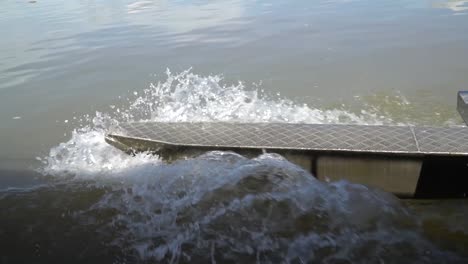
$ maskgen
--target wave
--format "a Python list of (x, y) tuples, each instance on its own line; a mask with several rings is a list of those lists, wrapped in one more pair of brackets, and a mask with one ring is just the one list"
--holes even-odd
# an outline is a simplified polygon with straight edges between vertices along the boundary
[[(343, 181), (329, 183), (316, 180), (312, 175), (276, 154), (266, 153), (252, 159), (230, 152), (213, 151), (194, 158), (183, 159), (169, 164), (147, 153), (129, 156), (105, 143), (104, 136), (107, 130), (121, 122), (142, 121), (198, 121), (383, 124), (392, 121), (371, 112), (352, 113), (341, 109), (323, 110), (305, 105), (298, 105), (288, 99), (268, 96), (263, 90), (245, 88), (244, 84), (224, 85), (221, 76), (200, 76), (188, 70), (178, 74), (167, 73), (167, 80), (152, 85), (129, 101), (126, 107), (113, 107), (111, 113), (98, 113), (72, 132), (71, 139), (51, 149), (49, 155), (41, 159), (44, 164), (40, 170), (44, 175), (70, 183), (85, 182), (84, 190), (90, 191), (96, 188), (106, 190), (87, 208), (74, 212), (74, 217), (84, 225), (91, 225), (102, 234), (112, 234), (111, 244), (119, 247), (124, 254), (135, 255), (139, 260), (172, 263), (205, 262), (309, 263), (400, 262), (423, 263), (437, 261), (459, 261), (458, 257), (438, 248), (425, 238), (418, 219), (392, 195), (381, 191)], [(102, 225), (94, 227), (95, 219), (100, 217)]]

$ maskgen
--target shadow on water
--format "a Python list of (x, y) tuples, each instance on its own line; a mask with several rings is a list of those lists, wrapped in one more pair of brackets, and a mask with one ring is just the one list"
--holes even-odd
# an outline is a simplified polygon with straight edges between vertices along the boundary
[[(3, 253), (0, 259), (0, 263), (4, 264), (11, 263), (116, 263), (123, 255), (122, 250), (112, 244), (112, 233), (104, 232), (100, 228), (108, 223), (113, 212), (102, 211), (84, 220), (79, 217), (81, 211), (86, 210), (106, 191), (102, 189), (83, 189), (69, 184), (46, 186), (22, 191), (18, 190), (0, 193), (0, 208), (4, 208), (0, 211), (0, 247)], [(132, 260), (127, 255), (126, 260)]]
[(444, 199), (442, 200), (404, 200), (403, 203), (412, 211), (417, 215), (424, 234), (427, 238), (440, 247), (457, 252), (468, 258), (468, 226), (466, 223), (466, 219), (468, 219), (468, 199)]

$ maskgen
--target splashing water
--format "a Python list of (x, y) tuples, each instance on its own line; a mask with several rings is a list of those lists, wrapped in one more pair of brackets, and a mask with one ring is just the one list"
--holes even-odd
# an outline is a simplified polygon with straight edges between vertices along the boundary
[(192, 73), (188, 70), (178, 74), (172, 74), (168, 69), (166, 81), (151, 85), (125, 109), (115, 108), (112, 113), (103, 113), (97, 112), (94, 118), (87, 118), (90, 124), (74, 130), (70, 140), (51, 149), (49, 156), (45, 160), (45, 166), (42, 173), (52, 175), (71, 175), (80, 178), (114, 175), (118, 171), (149, 162), (157, 164), (157, 159), (143, 154), (133, 157), (129, 157), (105, 143), (104, 136), (107, 130), (120, 122), (143, 121), (159, 121), (166, 122), (189, 121), (193, 122), (202, 121), (280, 122), (299, 123), (345, 123), (368, 124), (382, 124), (392, 122), (373, 113), (364, 111), (359, 115), (338, 109), (334, 110), (323, 110), (311, 108), (306, 105), (296, 105), (288, 99), (271, 99), (260, 90), (249, 90), (241, 83), (229, 86), (223, 84), (221, 76), (200, 76)]
[(251, 160), (236, 154), (221, 152), (211, 152), (197, 158), (139, 173), (125, 183), (126, 189), (107, 194), (93, 209), (114, 207), (119, 213), (114, 225), (124, 227), (126, 243), (132, 244), (143, 259), (164, 260), (168, 262), (227, 262), (260, 262), (265, 263), (321, 261), (327, 263), (345, 262), (382, 261), (401, 259), (428, 262), (433, 258), (451, 258), (450, 254), (445, 256), (419, 234), (417, 223), (394, 196), (342, 181), (329, 184), (320, 182), (303, 170), (275, 154), (265, 154)]
[[(173, 75), (168, 70), (167, 81), (150, 86), (124, 110), (117, 109), (112, 113), (96, 113), (90, 124), (74, 130), (70, 140), (52, 148), (40, 172), (70, 183), (87, 183), (76, 188), (85, 193), (98, 193), (90, 206), (77, 209), (70, 215), (82, 225), (89, 227), (102, 237), (111, 236), (106, 245), (115, 246), (130, 260), (170, 263), (235, 263), (239, 262), (276, 263), (352, 263), (356, 262), (379, 263), (429, 263), (435, 261), (463, 262), (456, 255), (437, 247), (425, 238), (417, 219), (392, 195), (363, 186), (342, 181), (330, 183), (320, 182), (307, 172), (275, 154), (264, 154), (252, 160), (234, 153), (214, 151), (198, 157), (166, 164), (157, 157), (142, 153), (131, 157), (106, 144), (104, 138), (105, 131), (120, 122), (139, 121), (218, 121), (383, 124), (391, 121), (366, 112), (358, 115), (341, 110), (321, 110), (295, 104), (287, 99), (272, 99), (259, 90), (247, 90), (242, 83), (231, 86), (223, 85), (220, 76), (200, 76), (187, 71)], [(65, 202), (61, 206), (74, 208)]]

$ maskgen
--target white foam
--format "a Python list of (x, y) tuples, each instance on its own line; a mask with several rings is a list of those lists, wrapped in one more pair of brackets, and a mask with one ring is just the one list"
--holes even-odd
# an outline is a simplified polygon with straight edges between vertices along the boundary
[(120, 122), (141, 121), (224, 121), (261, 122), (316, 123), (341, 123), (380, 124), (390, 121), (371, 112), (363, 112), (359, 115), (339, 109), (333, 110), (322, 110), (302, 104), (298, 105), (292, 101), (285, 98), (270, 98), (259, 89), (248, 89), (240, 82), (234, 85), (224, 84), (221, 76), (202, 76), (195, 74), (188, 70), (178, 74), (173, 74), (168, 70), (166, 80), (156, 84), (152, 84), (137, 97), (130, 101), (130, 105), (125, 109), (121, 109), (113, 105), (111, 107), (112, 112), (106, 113), (97, 112), (94, 117), (87, 116), (79, 118), (75, 118), (87, 123), (76, 129), (71, 133), (71, 139), (51, 149), (49, 155), (46, 159), (46, 166), (41, 169), (42, 173), (60, 177), (64, 175), (80, 178), (107, 177), (114, 177), (124, 170), (146, 163), (156, 164), (160, 161), (156, 158), (141, 154), (136, 157), (129, 156), (117, 150), (105, 143), (104, 138), (105, 133), (109, 127)]
[[(275, 154), (264, 154), (255, 159), (247, 159), (234, 153), (211, 152), (195, 159), (183, 160), (170, 165), (164, 164), (152, 167), (142, 166), (135, 170), (133, 176), (114, 186), (113, 191), (106, 192), (103, 198), (89, 210), (90, 215), (96, 211), (112, 208), (116, 213), (109, 228), (117, 225), (120, 229), (115, 244), (128, 245), (139, 254), (140, 259), (168, 262), (197, 260), (203, 263), (210, 260), (225, 261), (235, 261), (243, 257), (251, 261), (258, 257), (269, 263), (276, 263), (275, 259), (286, 262), (337, 259), (359, 262), (380, 258), (384, 261), (397, 259), (410, 261), (421, 259), (427, 251), (438, 252), (436, 248), (421, 235), (417, 222), (394, 196), (344, 181), (329, 184), (318, 181), (308, 173)], [(400, 247), (409, 249), (402, 254), (398, 253)]]

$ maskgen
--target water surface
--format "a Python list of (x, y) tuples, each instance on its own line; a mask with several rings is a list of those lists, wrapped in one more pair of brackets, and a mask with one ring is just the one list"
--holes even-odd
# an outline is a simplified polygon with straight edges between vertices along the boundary
[(400, 201), (389, 194), (348, 182), (323, 183), (315, 181), (311, 175), (271, 153), (250, 159), (230, 153), (216, 152), (168, 165), (156, 157), (143, 155), (130, 157), (107, 145), (102, 138), (109, 126), (121, 122), (141, 120), (168, 121), (212, 121), (443, 125), (463, 125), (455, 109), (456, 92), (468, 86), (468, 1), (420, 0), (380, 1), (360, 0), (312, 1), (248, 1), (244, 0), (194, 1), (48, 1), (3, 1), (0, 5), (0, 239), (1, 262), (168, 262), (252, 262), (407, 263), (465, 263), (467, 259), (467, 206), (464, 200), (420, 202)]

